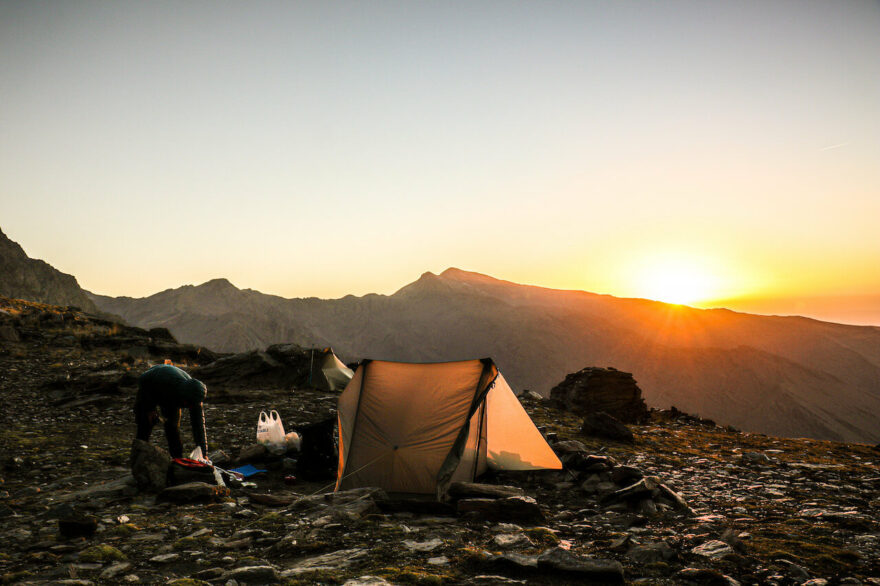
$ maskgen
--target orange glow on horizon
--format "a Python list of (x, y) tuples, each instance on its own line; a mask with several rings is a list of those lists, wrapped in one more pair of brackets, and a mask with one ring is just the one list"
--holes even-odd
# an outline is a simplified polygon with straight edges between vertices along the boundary
[(640, 261), (630, 273), (631, 289), (639, 297), (675, 304), (686, 305), (713, 300), (724, 294), (722, 281), (717, 270), (704, 260), (688, 255), (675, 253), (653, 255)]

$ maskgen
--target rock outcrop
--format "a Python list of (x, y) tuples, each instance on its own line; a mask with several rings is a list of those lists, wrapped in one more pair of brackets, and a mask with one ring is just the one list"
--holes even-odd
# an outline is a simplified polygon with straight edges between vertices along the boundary
[(93, 302), (79, 285), (75, 277), (57, 270), (42, 260), (29, 258), (20, 245), (11, 240), (0, 230), (0, 295), (20, 299), (63, 306), (74, 306), (88, 312), (96, 313), (98, 310)]
[(256, 350), (227, 356), (194, 370), (191, 375), (212, 387), (225, 388), (246, 388), (250, 389), (271, 388), (289, 388), (306, 386), (309, 380), (311, 351), (292, 344), (275, 344), (262, 351)]
[(577, 372), (567, 375), (565, 379), (551, 390), (550, 401), (559, 408), (568, 410), (583, 416), (600, 412), (604, 412), (623, 422), (630, 423), (640, 423), (648, 418), (648, 410), (639, 387), (631, 374), (611, 368), (587, 367)]

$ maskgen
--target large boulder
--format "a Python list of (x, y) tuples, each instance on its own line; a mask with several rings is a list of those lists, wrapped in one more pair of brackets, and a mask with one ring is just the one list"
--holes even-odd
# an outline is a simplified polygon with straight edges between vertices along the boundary
[(624, 372), (611, 368), (587, 367), (577, 372), (567, 375), (565, 379), (551, 390), (550, 400), (556, 407), (568, 410), (583, 416), (602, 411), (607, 413), (625, 423), (642, 423), (648, 418), (648, 409), (642, 397), (642, 393), (631, 373)]
[(151, 492), (157, 492), (162, 490), (167, 486), (169, 468), (172, 461), (168, 452), (143, 440), (134, 439), (131, 448), (130, 462), (132, 474), (139, 489)]
[(311, 350), (305, 349), (293, 344), (277, 344), (268, 347), (265, 351), (255, 350), (223, 357), (207, 365), (191, 370), (191, 375), (211, 387), (241, 389), (290, 388), (307, 386), (310, 369)]

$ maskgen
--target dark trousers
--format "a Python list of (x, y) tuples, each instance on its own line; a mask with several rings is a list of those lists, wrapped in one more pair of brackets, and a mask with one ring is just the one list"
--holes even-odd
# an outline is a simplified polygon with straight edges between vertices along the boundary
[[(181, 409), (162, 409), (162, 416), (164, 419), (164, 428), (170, 454), (172, 458), (183, 458), (183, 447), (180, 435)], [(149, 442), (150, 435), (155, 424), (159, 418), (158, 413), (155, 409), (150, 410), (139, 408), (136, 406), (134, 410), (137, 428), (136, 437), (141, 440)]]

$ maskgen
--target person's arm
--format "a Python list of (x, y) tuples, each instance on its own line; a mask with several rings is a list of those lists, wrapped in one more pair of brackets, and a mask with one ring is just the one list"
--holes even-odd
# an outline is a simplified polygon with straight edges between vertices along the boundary
[(201, 447), (204, 459), (208, 457), (205, 419), (203, 405), (200, 404), (189, 409), (193, 436), (195, 444)]

